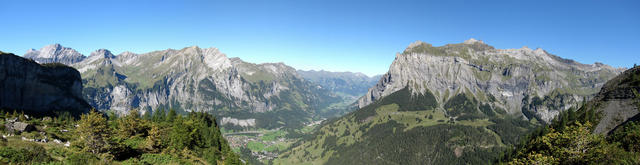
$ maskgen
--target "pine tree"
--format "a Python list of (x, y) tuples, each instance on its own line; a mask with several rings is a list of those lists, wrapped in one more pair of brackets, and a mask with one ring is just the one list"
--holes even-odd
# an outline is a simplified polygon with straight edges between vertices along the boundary
[(19, 117), (19, 121), (26, 121), (27, 120), (25, 115), (23, 110), (22, 112), (21, 110), (21, 114), (20, 112), (18, 119)]
[(569, 121), (568, 116), (567, 112), (566, 114), (565, 112), (561, 117), (561, 126), (559, 130), (561, 131), (562, 130), (566, 127)]
[(11, 118), (17, 118), (19, 115), (15, 109), (12, 114)]
[(167, 116), (167, 120), (165, 121), (172, 122), (173, 122), (177, 114), (176, 113), (175, 109), (171, 108), (169, 111), (168, 115)]
[(189, 147), (190, 141), (191, 141), (190, 136), (191, 129), (189, 127), (191, 126), (186, 124), (183, 120), (187, 120), (189, 119), (184, 119), (180, 116), (176, 118), (176, 119), (172, 126), (171, 131), (169, 136), (170, 142), (170, 147), (176, 150), (181, 150), (185, 148)]
[(116, 120), (117, 118), (117, 116), (114, 111), (107, 111), (109, 112), (105, 112), (107, 113), (107, 118), (108, 116), (107, 120), (112, 121)]
[(156, 153), (160, 152), (166, 145), (164, 141), (164, 137), (166, 136), (165, 132), (157, 125), (153, 124), (148, 132), (148, 135), (146, 141), (146, 148), (150, 151)]
[(152, 118), (152, 112), (151, 111), (147, 111), (143, 114), (145, 115), (142, 117), (144, 120), (152, 120), (153, 116)]
[(111, 145), (108, 140), (110, 136), (110, 130), (108, 127), (106, 118), (104, 118), (102, 114), (99, 113), (94, 110), (93, 109), (90, 113), (82, 115), (78, 125), (77, 131), (79, 136), (78, 141), (84, 151), (90, 152), (94, 154), (103, 153), (107, 151)]
[(159, 108), (161, 109), (155, 110), (157, 111), (153, 113), (153, 121), (156, 122), (160, 122), (165, 120), (165, 114), (166, 116), (164, 108)]
[(122, 118), (118, 121), (118, 135), (123, 138), (128, 138), (135, 135), (145, 133), (147, 129), (144, 122), (140, 119), (139, 111), (136, 109), (132, 109), (134, 110), (130, 110), (128, 115)]
[(227, 165), (241, 165), (242, 163), (239, 158), (235, 153), (231, 152), (227, 153), (227, 154), (224, 159), (224, 164)]
[(575, 121), (577, 120), (576, 113), (575, 109), (572, 107), (568, 110), (568, 117), (569, 121)]
[(140, 117), (140, 111), (137, 109), (133, 109), (131, 110), (130, 110), (126, 117), (130, 117), (132, 118), (139, 119)]

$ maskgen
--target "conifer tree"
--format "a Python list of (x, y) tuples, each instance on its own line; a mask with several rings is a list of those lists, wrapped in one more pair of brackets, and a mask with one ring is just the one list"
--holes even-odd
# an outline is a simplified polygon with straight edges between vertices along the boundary
[(18, 119), (19, 117), (19, 121), (26, 121), (27, 120), (25, 115), (23, 110), (22, 112), (21, 110), (21, 114), (20, 112)]
[(153, 124), (149, 130), (148, 135), (146, 139), (146, 148), (150, 151), (156, 153), (160, 152), (166, 145), (164, 142), (164, 138), (166, 135), (164, 131), (157, 125)]
[(165, 119), (165, 114), (166, 116), (164, 108), (159, 108), (161, 109), (155, 110), (157, 111), (153, 113), (153, 121), (156, 122), (164, 121)]
[(169, 111), (168, 115), (167, 116), (167, 120), (165, 121), (172, 122), (173, 122), (177, 114), (176, 113), (175, 109), (171, 108)]
[(15, 109), (12, 114), (11, 118), (17, 118), (19, 115)]
[(80, 121), (79, 121), (77, 130), (79, 138), (78, 137), (78, 142), (82, 147), (83, 150), (95, 154), (107, 152), (110, 146), (108, 139), (110, 136), (110, 130), (108, 127), (106, 118), (104, 118), (102, 114), (99, 113), (94, 110), (93, 109), (90, 113), (82, 115)]
[(145, 120), (152, 120), (152, 112), (150, 111), (146, 111), (144, 114), (144, 116), (142, 118)]
[(145, 133), (147, 129), (146, 128), (145, 124), (140, 118), (139, 111), (136, 109), (132, 109), (134, 110), (130, 110), (128, 115), (122, 118), (118, 121), (119, 133), (120, 137), (126, 138), (137, 135), (138, 134)]

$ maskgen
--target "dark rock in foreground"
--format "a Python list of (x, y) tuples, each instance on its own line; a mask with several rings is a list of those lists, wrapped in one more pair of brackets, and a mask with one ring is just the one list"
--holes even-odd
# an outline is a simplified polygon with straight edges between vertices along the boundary
[(80, 74), (76, 69), (58, 63), (54, 63), (41, 65), (33, 61), (15, 55), (0, 52), (0, 108), (8, 111), (13, 110), (21, 110), (28, 114), (39, 115), (43, 115), (66, 111), (76, 114), (87, 112), (91, 107), (82, 98), (82, 82)]

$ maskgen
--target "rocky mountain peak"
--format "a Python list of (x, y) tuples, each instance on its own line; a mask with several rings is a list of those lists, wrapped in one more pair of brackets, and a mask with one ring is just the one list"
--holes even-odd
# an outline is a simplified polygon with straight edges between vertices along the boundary
[(231, 60), (224, 53), (220, 52), (218, 48), (212, 47), (209, 48), (201, 49), (202, 55), (204, 57), (202, 57), (206, 65), (213, 69), (219, 69), (221, 70), (229, 68), (232, 66)]
[(63, 49), (64, 49), (60, 44), (56, 43), (54, 44), (47, 45), (43, 47), (38, 51), (34, 49), (27, 51), (27, 53), (31, 53), (29, 55), (33, 57), (46, 58), (54, 58), (61, 53), (58, 52)]
[(122, 53), (121, 52), (118, 56), (117, 54), (117, 59), (122, 62), (125, 63), (130, 64), (136, 60), (134, 60), (137, 56), (138, 58), (138, 54), (132, 52), (126, 51)]
[(105, 49), (99, 49), (95, 51), (90, 54), (90, 57), (98, 57), (111, 59), (109, 58), (115, 58), (115, 54), (114, 56), (109, 50)]
[(46, 46), (41, 49), (44, 51), (55, 51), (59, 50), (63, 48), (59, 43), (55, 43), (55, 44), (46, 45)]
[(180, 51), (184, 53), (182, 54), (193, 55), (199, 55), (202, 49), (200, 47), (193, 45), (195, 46), (186, 47), (180, 50)]
[[(470, 39), (461, 44), (450, 44), (438, 47), (419, 41), (413, 43), (393, 61), (388, 72), (357, 102), (360, 108), (406, 87), (415, 94), (430, 92), (434, 94), (438, 102), (442, 104), (448, 101), (451, 97), (461, 93), (471, 93), (481, 99), (495, 97), (498, 101), (495, 106), (502, 108), (513, 114), (519, 114), (524, 107), (538, 116), (540, 120), (549, 121), (562, 110), (569, 108), (571, 104), (581, 101), (583, 97), (589, 97), (593, 94), (609, 79), (621, 72), (621, 70), (582, 64), (550, 54), (540, 48), (533, 50), (527, 47), (516, 49), (496, 49), (478, 40)], [(534, 99), (544, 98), (548, 95), (559, 98), (564, 103), (549, 101), (542, 104), (554, 104), (554, 106), (531, 105)]]
[(526, 51), (530, 51), (528, 52), (533, 51), (532, 49), (527, 46), (523, 46), (523, 47), (519, 49), (521, 50)]
[(537, 48), (533, 51), (539, 54), (547, 54), (547, 52), (541, 48)]
[(466, 44), (485, 44), (483, 41), (474, 39), (475, 38), (471, 38), (469, 39), (464, 41), (463, 43)]
[(424, 46), (428, 47), (432, 47), (432, 45), (428, 43), (418, 40), (419, 41), (416, 41), (410, 44), (406, 49), (412, 49), (418, 47)]
[(47, 45), (43, 47), (39, 50), (31, 49), (26, 52), (24, 56), (25, 58), (29, 58), (34, 60), (39, 63), (52, 63), (56, 62), (65, 64), (69, 65), (78, 62), (82, 61), (85, 57), (80, 53), (73, 49), (65, 47), (61, 45), (56, 43), (56, 44)]
[(138, 54), (128, 51), (124, 51), (126, 52), (123, 52), (117, 56), (129, 56), (136, 55)]

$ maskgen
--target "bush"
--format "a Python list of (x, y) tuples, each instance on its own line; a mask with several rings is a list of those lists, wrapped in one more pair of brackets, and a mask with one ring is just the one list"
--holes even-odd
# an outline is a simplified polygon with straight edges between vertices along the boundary
[(100, 158), (92, 154), (83, 152), (77, 152), (79, 153), (74, 153), (68, 156), (64, 161), (65, 164), (99, 164), (100, 162)]
[(7, 139), (6, 139), (2, 137), (0, 137), (0, 146), (6, 146), (8, 142)]
[(68, 149), (61, 147), (54, 147), (48, 150), (47, 151), (48, 154), (53, 157), (64, 157), (70, 154), (71, 153)]
[(622, 127), (622, 129), (615, 130), (608, 140), (614, 142), (619, 142), (620, 144), (625, 150), (633, 152), (640, 152), (640, 122), (633, 122), (633, 121), (626, 124)]
[(37, 144), (31, 143), (18, 143), (18, 146), (8, 147), (0, 147), (0, 159), (5, 163), (14, 163), (35, 162), (43, 162), (50, 161), (51, 157), (47, 154), (45, 148)]
[(132, 148), (137, 149), (141, 149), (145, 147), (145, 138), (137, 136), (129, 138), (125, 140), (124, 139), (124, 144), (129, 147)]
[(0, 159), (2, 162), (3, 163), (8, 163), (15, 162), (13, 163), (20, 162), (25, 162), (29, 161), (29, 159), (25, 151), (16, 149), (9, 147), (1, 147), (0, 150)]
[(165, 154), (144, 154), (140, 156), (140, 163), (145, 164), (185, 164), (188, 163), (179, 158), (171, 155)]

